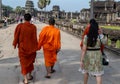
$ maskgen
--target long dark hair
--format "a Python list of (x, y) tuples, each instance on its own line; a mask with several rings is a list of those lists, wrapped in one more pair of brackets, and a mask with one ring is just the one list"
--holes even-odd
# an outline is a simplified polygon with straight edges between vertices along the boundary
[(98, 36), (98, 23), (94, 20), (96, 19), (91, 19), (90, 22), (90, 27), (89, 31), (87, 35), (88, 39), (87, 40), (87, 46), (92, 47), (94, 47), (96, 44)]

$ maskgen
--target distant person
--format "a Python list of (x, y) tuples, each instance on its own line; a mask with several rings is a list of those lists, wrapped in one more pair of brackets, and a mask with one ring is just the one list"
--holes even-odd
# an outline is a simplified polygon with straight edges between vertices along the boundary
[(23, 19), (21, 17), (20, 22), (21, 23), (23, 23)]
[(43, 47), (44, 54), (45, 64), (47, 72), (46, 76), (44, 77), (47, 78), (51, 78), (51, 73), (54, 73), (55, 71), (54, 67), (55, 63), (57, 60), (57, 54), (61, 47), (61, 43), (60, 30), (54, 26), (55, 22), (54, 18), (50, 18), (49, 21), (49, 25), (44, 27), (40, 33), (39, 36), (38, 49), (42, 49), (40, 48)]
[(34, 18), (32, 16), (31, 21), (31, 23), (34, 23)]
[[(32, 80), (33, 78), (33, 76), (31, 74), (34, 69), (34, 65), (33, 64), (35, 61), (36, 56), (36, 52), (38, 48), (37, 37), (37, 31), (36, 26), (30, 23), (31, 17), (32, 16), (28, 13), (24, 15), (25, 22), (23, 23), (18, 24), (16, 28), (14, 33), (14, 37), (13, 44), (14, 48), (18, 47), (18, 51), (20, 62), (21, 68), (21, 72), (24, 77), (24, 81), (23, 79), (24, 84), (28, 84), (28, 80)], [(27, 76), (28, 73), (28, 78)]]
[(16, 22), (19, 23), (19, 17), (16, 17)]
[(5, 17), (4, 20), (4, 25), (6, 28), (7, 24), (7, 17)]
[(98, 23), (93, 19), (90, 20), (89, 30), (85, 36), (83, 38), (83, 42), (82, 51), (80, 59), (80, 66), (84, 71), (84, 84), (87, 84), (89, 75), (92, 75), (96, 77), (96, 80), (97, 84), (102, 84), (102, 76), (104, 73), (102, 62), (102, 54), (100, 49), (101, 45), (100, 39), (101, 40), (103, 44), (104, 42), (104, 38), (101, 38), (99, 32)]

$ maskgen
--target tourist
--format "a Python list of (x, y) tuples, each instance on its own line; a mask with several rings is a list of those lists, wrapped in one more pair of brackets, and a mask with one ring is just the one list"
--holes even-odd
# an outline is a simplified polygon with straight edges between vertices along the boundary
[(102, 62), (102, 54), (100, 50), (101, 43), (100, 40), (101, 39), (101, 40), (104, 44), (103, 40), (105, 39), (101, 38), (98, 37), (100, 36), (98, 32), (99, 31), (98, 24), (94, 19), (91, 19), (90, 22), (89, 27), (90, 25), (88, 33), (84, 36), (83, 41), (82, 51), (80, 61), (80, 66), (84, 71), (84, 84), (87, 84), (89, 75), (92, 75), (96, 77), (97, 84), (102, 84), (102, 75), (104, 74)]
[[(85, 29), (82, 36), (82, 41), (81, 39), (80, 46), (82, 50), (83, 44), (83, 40), (84, 36), (88, 34), (90, 26), (91, 23), (89, 23)], [(101, 28), (99, 28), (98, 33), (101, 34), (99, 35), (103, 37), (103, 33)], [(104, 48), (104, 44), (102, 44), (100, 50), (101, 48), (101, 52), (103, 52)]]
[(55, 71), (55, 69), (53, 69), (56, 61), (57, 61), (57, 54), (61, 47), (61, 45), (60, 38), (61, 40), (60, 35), (60, 30), (54, 26), (55, 22), (54, 18), (50, 18), (49, 21), (49, 25), (44, 27), (40, 33), (39, 36), (38, 49), (40, 50), (43, 45), (44, 56), (45, 62), (45, 63), (47, 74), (45, 77), (46, 78), (51, 78), (51, 73), (54, 73)]
[(20, 22), (21, 23), (23, 23), (23, 19), (21, 17)]
[[(31, 17), (32, 16), (28, 13), (24, 15), (25, 22), (23, 23), (18, 24), (16, 28), (14, 33), (14, 37), (13, 44), (14, 48), (18, 47), (18, 51), (20, 62), (21, 68), (21, 72), (24, 77), (24, 81), (23, 79), (24, 84), (28, 84), (28, 80), (32, 80), (33, 79), (32, 72), (34, 70), (34, 66), (33, 63), (35, 62), (36, 54), (37, 48), (38, 50), (37, 35), (36, 26), (30, 23)], [(28, 73), (28, 78), (27, 76)]]
[(4, 25), (6, 28), (7, 24), (7, 17), (5, 17), (4, 20)]

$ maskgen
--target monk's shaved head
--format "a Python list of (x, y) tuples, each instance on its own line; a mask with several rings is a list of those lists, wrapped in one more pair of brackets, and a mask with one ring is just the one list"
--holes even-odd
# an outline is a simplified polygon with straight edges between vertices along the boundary
[(52, 16), (49, 20), (49, 25), (54, 25), (55, 24), (55, 20)]
[(24, 16), (24, 18), (26, 21), (30, 21), (32, 16), (28, 13), (27, 12)]

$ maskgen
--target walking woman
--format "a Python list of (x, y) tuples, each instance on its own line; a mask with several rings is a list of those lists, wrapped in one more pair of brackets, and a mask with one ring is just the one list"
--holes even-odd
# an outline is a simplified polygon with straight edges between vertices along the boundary
[(83, 44), (81, 56), (80, 61), (80, 66), (83, 70), (84, 68), (85, 73), (84, 74), (84, 84), (87, 84), (89, 75), (93, 75), (97, 78), (96, 79), (97, 84), (102, 84), (102, 75), (104, 74), (102, 62), (102, 54), (100, 48), (101, 45), (100, 40), (104, 43), (103, 40), (103, 38), (99, 38), (99, 32), (98, 23), (93, 19), (91, 19), (90, 22), (90, 26), (88, 34), (85, 35), (83, 39)]

